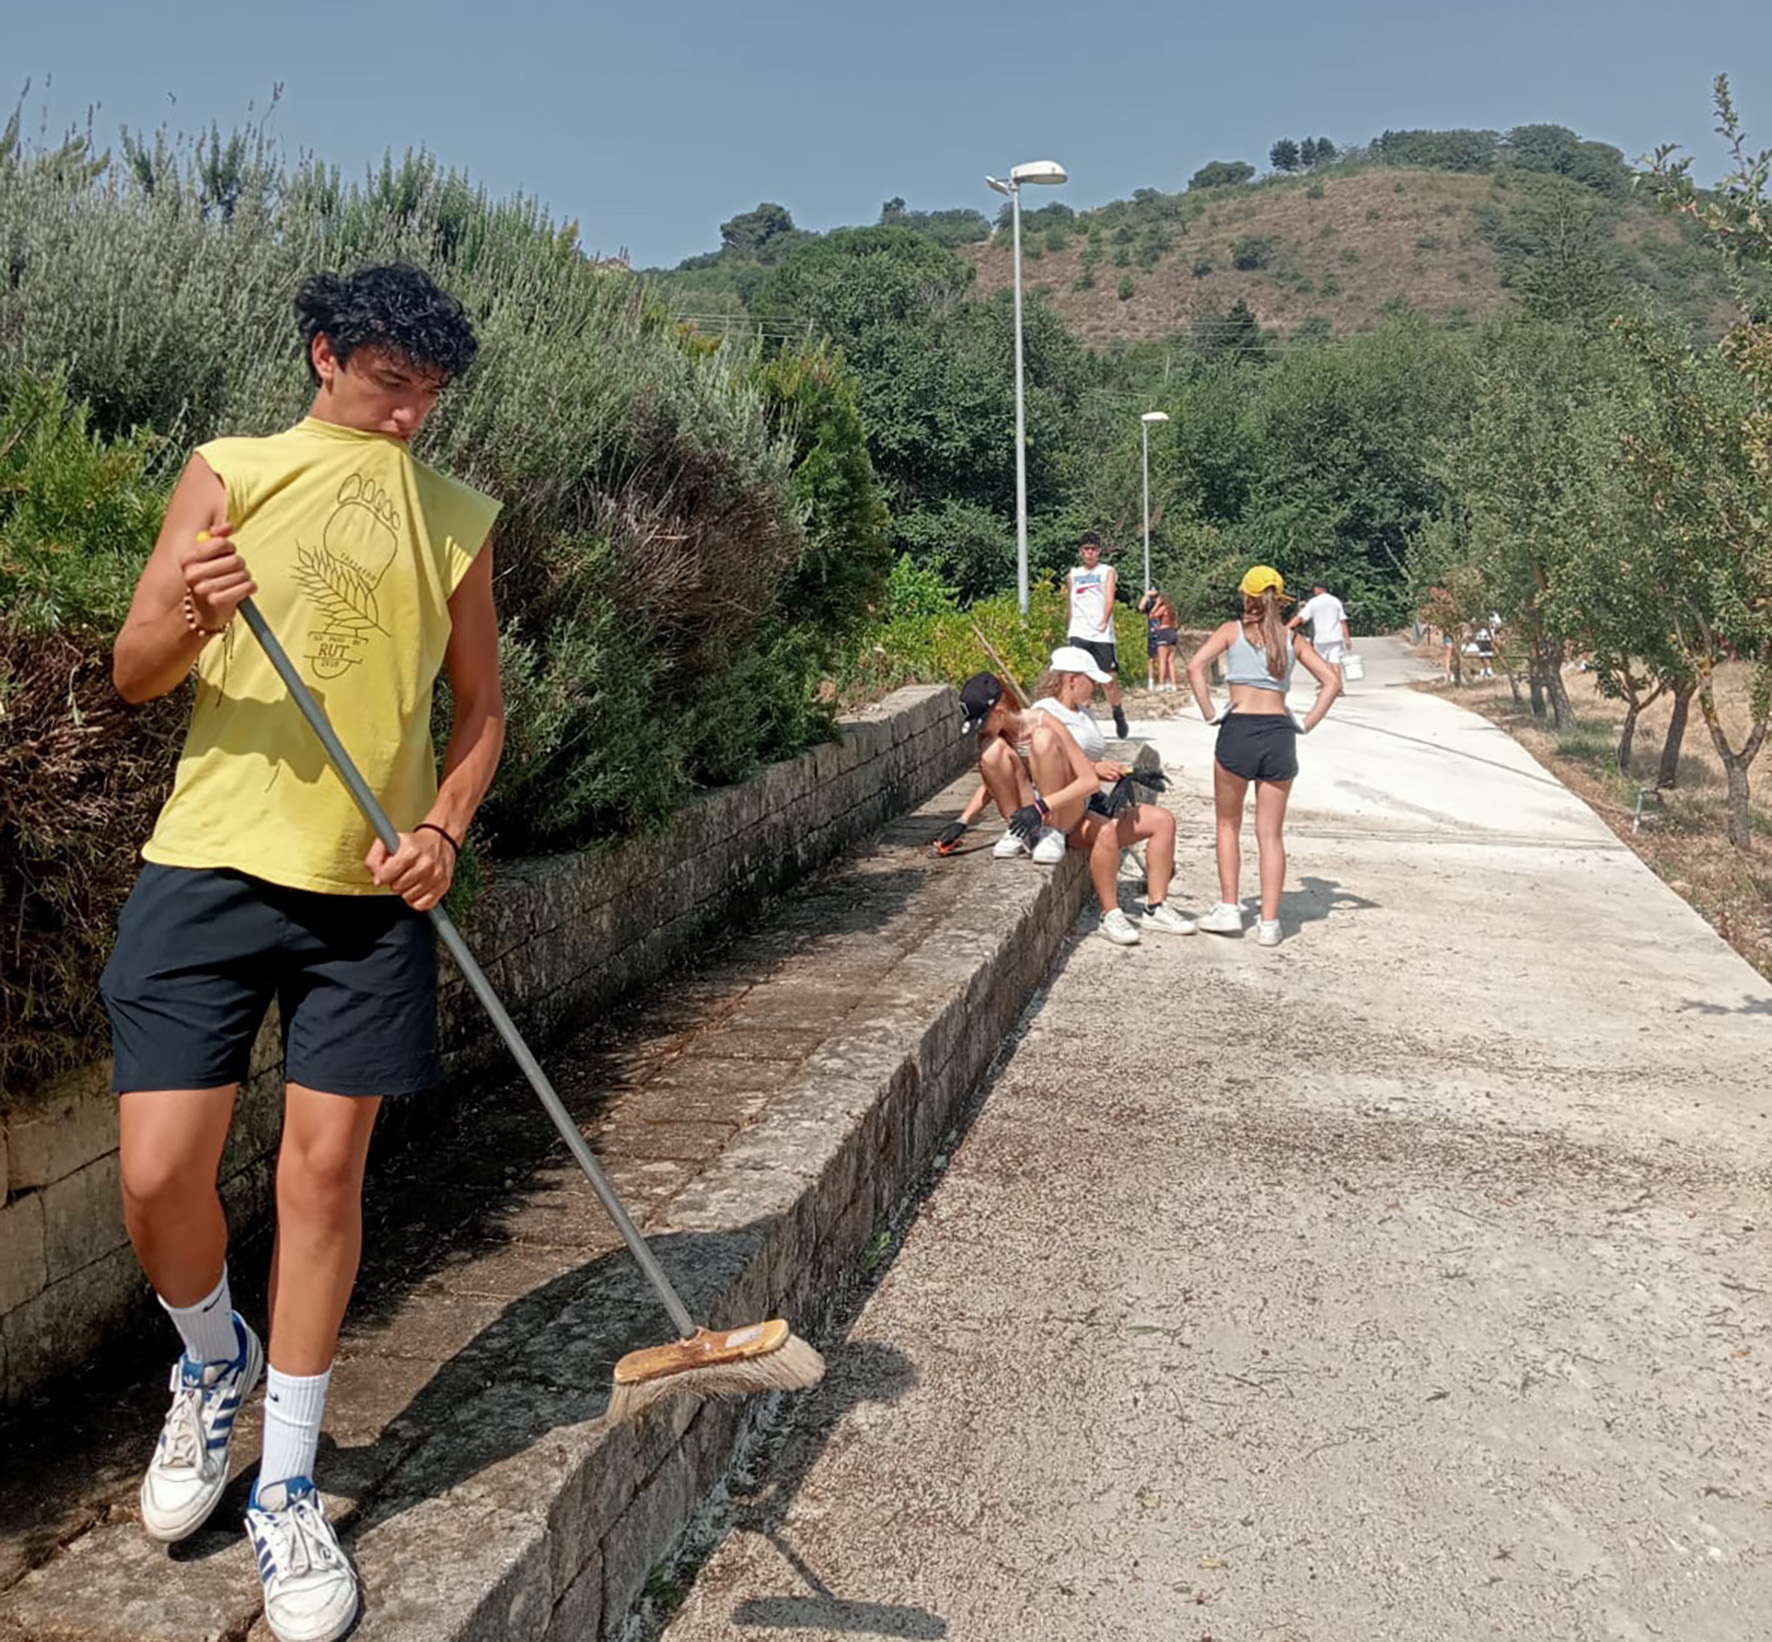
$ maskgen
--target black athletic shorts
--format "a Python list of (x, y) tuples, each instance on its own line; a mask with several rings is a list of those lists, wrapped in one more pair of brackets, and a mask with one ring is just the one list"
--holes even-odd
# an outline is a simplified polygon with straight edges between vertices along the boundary
[(1117, 676), (1118, 670), (1117, 654), (1115, 645), (1112, 641), (1100, 642), (1067, 636), (1066, 643), (1071, 646), (1081, 648), (1090, 655), (1101, 669), (1111, 675)]
[(1290, 714), (1239, 713), (1230, 711), (1221, 721), (1215, 752), (1216, 761), (1230, 773), (1244, 780), (1277, 782), (1293, 780), (1299, 772), (1296, 748), (1297, 728)]
[(252, 1046), (272, 998), (279, 1004), (287, 1080), (327, 1093), (355, 1096), (396, 1096), (424, 1090), (438, 1082), (436, 949), (432, 925), (397, 897), (335, 895), (283, 888), (232, 870), (179, 868), (148, 863), (120, 915), (117, 944), (100, 983), (113, 1031), (114, 1092), (215, 1088), (246, 1079)]

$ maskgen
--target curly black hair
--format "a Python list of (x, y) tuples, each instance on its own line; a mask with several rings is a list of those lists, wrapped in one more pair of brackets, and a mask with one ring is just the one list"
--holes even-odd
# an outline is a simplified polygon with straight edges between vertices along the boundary
[(420, 370), (439, 373), (447, 382), (460, 378), (472, 364), (479, 348), (471, 322), (461, 304), (419, 268), (405, 263), (364, 267), (345, 277), (325, 271), (307, 278), (296, 297), (294, 307), (310, 375), (318, 382), (312, 359), (312, 340), (323, 332), (341, 365), (358, 349), (365, 347), (389, 350)]

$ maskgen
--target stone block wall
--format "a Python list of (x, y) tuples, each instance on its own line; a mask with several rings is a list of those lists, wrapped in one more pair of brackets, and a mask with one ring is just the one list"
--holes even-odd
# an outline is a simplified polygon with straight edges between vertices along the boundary
[[(767, 769), (745, 784), (699, 797), (659, 834), (580, 854), (494, 864), (487, 889), (462, 919), (465, 936), (525, 1034), (538, 1043), (583, 1027), (622, 993), (653, 978), (725, 930), (747, 922), (773, 896), (956, 777), (967, 763), (971, 745), (958, 736), (959, 706), (946, 687), (913, 687), (842, 719), (841, 738)], [(0, 1100), (0, 1404), (11, 1408), (31, 1395), (55, 1366), (90, 1355), (129, 1323), (149, 1296), (122, 1226), (119, 1202), (116, 1115), (105, 1059), (19, 1098)], [(274, 1014), (260, 1035), (220, 1173), (233, 1236), (245, 1239), (268, 1222), (281, 1113), (281, 1046)], [(509, 1065), (502, 1046), (457, 975), (445, 979), (440, 1015), (448, 1081)]]

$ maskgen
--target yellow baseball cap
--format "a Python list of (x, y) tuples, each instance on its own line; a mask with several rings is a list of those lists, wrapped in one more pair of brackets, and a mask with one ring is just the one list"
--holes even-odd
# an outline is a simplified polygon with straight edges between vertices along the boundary
[(1255, 565), (1247, 571), (1240, 584), (1240, 592), (1247, 597), (1256, 598), (1271, 589), (1282, 597), (1286, 597), (1283, 579), (1277, 569), (1264, 565)]

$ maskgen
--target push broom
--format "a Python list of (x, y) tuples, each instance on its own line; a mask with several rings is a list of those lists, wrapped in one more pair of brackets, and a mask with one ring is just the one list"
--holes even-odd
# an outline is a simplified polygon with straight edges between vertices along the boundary
[[(631, 1419), (656, 1402), (678, 1393), (713, 1397), (807, 1388), (818, 1383), (825, 1368), (820, 1354), (778, 1318), (720, 1332), (698, 1326), (623, 1205), (593, 1153), (445, 910), (439, 904), (427, 912), (442, 942), (500, 1033), (680, 1335), (674, 1342), (629, 1353), (617, 1362), (607, 1414), (612, 1421)], [(241, 613), (364, 815), (390, 854), (399, 847), (398, 834), (251, 598), (240, 605)]]

